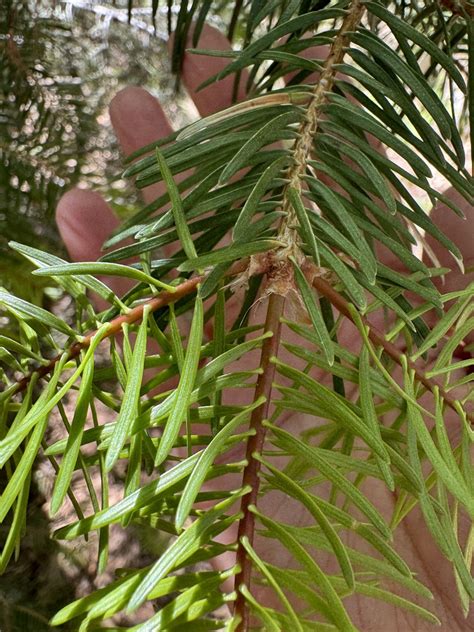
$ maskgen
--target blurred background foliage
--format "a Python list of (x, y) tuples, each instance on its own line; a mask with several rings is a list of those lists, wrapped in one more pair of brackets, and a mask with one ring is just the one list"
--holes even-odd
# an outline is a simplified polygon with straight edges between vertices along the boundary
[[(118, 91), (128, 85), (141, 85), (159, 97), (169, 117), (179, 125), (179, 99), (169, 67), (167, 48), (167, 18), (158, 18), (153, 25), (151, 1), (137, 2), (129, 23), (128, 2), (111, 2), (19, 0), (0, 0), (0, 286), (31, 301), (46, 305), (59, 297), (58, 291), (37, 277), (31, 276), (29, 265), (8, 248), (8, 240), (15, 240), (64, 256), (64, 249), (55, 226), (54, 215), (59, 197), (72, 186), (87, 186), (101, 191), (119, 214), (128, 214), (137, 201), (132, 186), (121, 178), (122, 161), (108, 115), (108, 103)], [(0, 578), (0, 630), (4, 632), (49, 631), (48, 620), (60, 607), (74, 598), (78, 590), (91, 588), (87, 556), (81, 551), (66, 550), (49, 538), (51, 527), (43, 508), (50, 482), (44, 480), (45, 468), (40, 464), (31, 493), (25, 539), (17, 559)], [(4, 314), (0, 320), (1, 333), (6, 333), (11, 323)], [(5, 535), (0, 529), (0, 548)]]
[(41, 302), (44, 290), (40, 280), (28, 275), (29, 269), (6, 245), (10, 239), (33, 245), (59, 255), (64, 254), (54, 223), (54, 213), (59, 197), (72, 186), (86, 184), (102, 191), (120, 213), (126, 213), (135, 201), (132, 191), (120, 177), (121, 163), (119, 151), (110, 126), (107, 107), (114, 94), (127, 85), (139, 85), (147, 88), (160, 98), (172, 119), (178, 112), (166, 49), (167, 19), (155, 18), (156, 32), (152, 22), (150, 2), (137, 3), (129, 24), (127, 2), (115, 2), (0, 0), (0, 103), (0, 285), (30, 300)]

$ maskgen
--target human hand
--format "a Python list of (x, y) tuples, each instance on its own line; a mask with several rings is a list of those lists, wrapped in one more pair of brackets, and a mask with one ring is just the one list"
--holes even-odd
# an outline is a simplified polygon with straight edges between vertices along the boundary
[[(442, 622), (442, 630), (449, 632), (469, 630), (469, 621), (464, 619), (460, 607), (451, 567), (436, 548), (419, 513), (414, 510), (405, 520), (398, 530), (396, 549), (411, 568), (419, 573), (417, 577), (431, 589), (436, 599), (435, 610)], [(102, 244), (119, 223), (110, 208), (100, 196), (89, 191), (76, 189), (66, 194), (60, 201), (57, 212), (58, 227), (73, 261), (96, 260), (102, 253)], [(160, 105), (151, 95), (141, 88), (129, 88), (116, 95), (110, 106), (111, 120), (123, 151), (127, 155), (139, 148), (170, 133), (171, 129)], [(231, 105), (232, 77), (212, 85), (200, 92), (195, 92), (196, 87), (209, 76), (226, 65), (227, 60), (186, 55), (183, 69), (183, 81), (190, 93), (202, 117)], [(377, 604), (376, 608), (368, 607), (365, 598), (354, 595), (346, 603), (355, 625), (365, 632), (384, 630), (388, 632), (404, 632), (410, 629), (421, 631), (431, 629), (430, 625), (386, 604)], [(441, 205), (434, 213), (434, 221), (460, 248), (466, 257), (466, 265), (472, 264), (473, 257), (471, 239), (465, 223)], [(292, 503), (276, 504), (273, 499), (262, 498), (262, 506), (266, 514), (278, 520), (295, 524), (307, 524), (307, 516), (304, 509)], [(397, 497), (381, 484), (376, 486), (371, 481), (371, 489), (365, 492), (384, 515), (390, 515)], [(229, 45), (220, 34), (211, 28), (205, 28), (200, 43), (201, 48), (226, 49)], [(339, 338), (341, 344), (354, 352), (358, 352), (358, 342), (351, 324), (347, 322), (341, 327)], [(258, 541), (259, 551), (264, 559), (284, 565), (283, 553), (264, 541)], [(314, 419), (307, 415), (294, 414), (284, 421), (284, 428), (301, 431), (302, 426), (314, 423)], [(448, 275), (443, 291), (449, 291), (467, 284), (468, 278), (456, 270)], [(442, 264), (452, 268), (452, 261), (436, 242), (429, 242)], [(163, 190), (160, 183), (143, 191), (146, 204), (156, 198)], [(114, 279), (109, 283), (119, 295), (127, 288), (122, 280)], [(312, 375), (318, 380), (324, 380), (324, 374), (316, 372)], [(329, 571), (329, 560), (321, 565)], [(384, 259), (387, 264), (394, 265), (393, 259)], [(472, 209), (464, 208), (466, 214), (472, 215)], [(347, 396), (355, 398), (356, 388)], [(456, 196), (448, 190), (447, 195)]]

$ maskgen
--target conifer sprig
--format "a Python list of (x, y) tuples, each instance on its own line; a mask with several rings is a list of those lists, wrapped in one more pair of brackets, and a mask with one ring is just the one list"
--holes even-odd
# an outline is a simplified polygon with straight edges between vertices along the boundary
[[(18, 337), (3, 337), (0, 460), (7, 482), (0, 499), (0, 517), (10, 528), (0, 562), (3, 570), (21, 541), (33, 464), (40, 451), (59, 465), (51, 509), (56, 512), (68, 496), (74, 500), (73, 474), (82, 470), (89, 485), (96, 470), (105, 488), (111, 468), (123, 469), (124, 497), (110, 505), (106, 493), (95, 494), (92, 507), (55, 532), (54, 537), (65, 541), (100, 533), (99, 568), (104, 569), (110, 525), (147, 526), (165, 545), (148, 567), (124, 570), (113, 582), (63, 608), (52, 620), (54, 627), (74, 620), (82, 631), (107, 626), (115, 615), (132, 615), (150, 601), (157, 611), (130, 629), (323, 630), (356, 630), (349, 607), (351, 597), (373, 599), (431, 623), (437, 623), (436, 601), (404, 559), (395, 536), (418, 507), (424, 532), (451, 564), (464, 615), (474, 594), (471, 574), (472, 530), (465, 538), (460, 523), (473, 517), (469, 372), (473, 360), (458, 356), (472, 330), (472, 286), (442, 294), (437, 278), (449, 272), (439, 266), (431, 241), (461, 262), (462, 253), (425, 210), (440, 204), (460, 216), (473, 200), (473, 189), (463, 143), (468, 131), (472, 63), (463, 47), (473, 29), (464, 19), (466, 3), (442, 3), (454, 16), (430, 6), (421, 12), (403, 2), (262, 2), (233, 3), (229, 29), (241, 37), (241, 48), (227, 52), (229, 64), (205, 84), (231, 76), (248, 87), (249, 98), (146, 147), (130, 156), (126, 172), (141, 189), (163, 181), (166, 191), (123, 223), (107, 242), (110, 249), (99, 262), (71, 264), (17, 243), (12, 246), (36, 265), (38, 275), (53, 277), (76, 302), (73, 324), (4, 292), (0, 303), (18, 323)], [(198, 32), (213, 4), (205, 1), (179, 4), (173, 48), (173, 66), (179, 69), (192, 19)], [(96, 275), (121, 274), (136, 284), (123, 296), (116, 296)], [(53, 408), (60, 407), (66, 435), (50, 444), (45, 431)], [(99, 314), (85, 295), (95, 290), (110, 307)], [(106, 423), (85, 424), (90, 414), (97, 422), (97, 401), (112, 413)], [(388, 511), (372, 488), (397, 497)], [(76, 410), (70, 421), (62, 402), (77, 398)], [(107, 348), (101, 365), (94, 353), (100, 343)], [(414, 246), (427, 246), (428, 257), (416, 256)], [(449, 184), (449, 191), (436, 185), (435, 173)]]

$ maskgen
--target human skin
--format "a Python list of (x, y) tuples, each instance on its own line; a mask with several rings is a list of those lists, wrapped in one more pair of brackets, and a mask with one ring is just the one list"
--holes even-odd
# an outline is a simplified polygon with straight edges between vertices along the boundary
[[(398, 528), (395, 544), (396, 549), (421, 581), (431, 589), (435, 599), (431, 607), (443, 623), (439, 629), (448, 632), (466, 632), (474, 627), (474, 617), (464, 618), (460, 606), (451, 566), (440, 554), (429, 533), (419, 512), (415, 509)], [(65, 194), (59, 202), (56, 215), (59, 231), (73, 261), (92, 261), (100, 257), (102, 244), (119, 222), (106, 202), (96, 193), (82, 189), (73, 189)], [(169, 134), (172, 130), (160, 104), (154, 97), (141, 88), (129, 87), (117, 94), (110, 104), (111, 121), (125, 156), (145, 145)], [(200, 83), (226, 65), (227, 61), (219, 58), (185, 55), (182, 79), (201, 116), (206, 116), (231, 105), (232, 77), (211, 85), (199, 92), (194, 91)], [(364, 632), (406, 632), (412, 630), (420, 632), (436, 629), (429, 624), (387, 604), (353, 596), (345, 602), (355, 625)], [(438, 225), (458, 246), (463, 253), (466, 267), (473, 264), (472, 233), (468, 228), (474, 218), (473, 209), (464, 204), (464, 211), (469, 221), (461, 220), (445, 207), (440, 206), (434, 210), (432, 217)], [(266, 515), (285, 522), (308, 524), (308, 515), (302, 507), (263, 500), (262, 506)], [(473, 276), (462, 274), (446, 251), (433, 240), (427, 240), (442, 264), (454, 269), (446, 277), (445, 283), (440, 289), (444, 292), (466, 286)], [(385, 486), (373, 484), (363, 490), (385, 516), (390, 516), (396, 499), (396, 492), (392, 493)], [(210, 27), (205, 27), (199, 43), (200, 48), (225, 49), (230, 46), (222, 35)], [(283, 551), (259, 539), (259, 551), (264, 559), (284, 565)], [(358, 348), (351, 325), (347, 324), (341, 328), (340, 342), (356, 352)], [(295, 414), (284, 420), (284, 428), (298, 430), (309, 421), (308, 416)], [(142, 191), (145, 203), (154, 200), (163, 190), (161, 182)], [(127, 289), (123, 281), (115, 278), (109, 283), (118, 294)], [(457, 198), (457, 194), (447, 189), (446, 195)], [(316, 372), (313, 377), (323, 380), (325, 376)], [(394, 265), (393, 258), (386, 263)]]

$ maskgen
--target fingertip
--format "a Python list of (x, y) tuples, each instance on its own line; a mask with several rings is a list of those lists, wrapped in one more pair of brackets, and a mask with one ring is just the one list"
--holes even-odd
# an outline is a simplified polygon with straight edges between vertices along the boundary
[[(193, 54), (187, 52), (184, 57), (183, 65), (181, 74), (183, 82), (190, 94), (201, 116), (206, 116), (231, 106), (232, 102), (235, 75), (232, 74), (220, 81), (214, 83), (201, 90), (197, 91), (198, 87), (207, 79), (223, 70), (232, 60), (227, 58)], [(197, 47), (203, 49), (229, 51), (232, 47), (230, 43), (224, 34), (212, 26), (205, 24), (200, 35)], [(245, 86), (247, 79), (247, 71), (242, 71), (237, 97), (239, 101), (245, 99)], [(192, 47), (192, 30), (188, 37), (188, 46)], [(174, 40), (170, 38), (169, 46), (171, 51)]]
[(76, 188), (69, 191), (62, 196), (56, 210), (56, 221), (60, 234), (73, 261), (93, 261), (101, 256), (102, 245), (114, 229), (118, 226), (119, 222), (111, 209), (99, 194), (88, 190)]
[[(444, 204), (440, 204), (432, 211), (431, 218), (433, 222), (459, 249), (462, 255), (465, 269), (471, 268), (474, 262), (473, 234), (474, 210), (459, 193), (451, 189), (444, 193), (464, 212), (465, 219), (460, 217)], [(464, 288), (474, 280), (474, 273), (462, 273), (455, 263), (452, 256), (444, 246), (430, 235), (426, 235), (427, 241), (439, 261), (441, 266), (450, 268), (451, 272), (446, 275), (442, 284), (440, 280), (435, 279), (435, 283), (439, 284), (442, 292), (456, 291)]]
[(145, 89), (134, 86), (129, 86), (117, 93), (110, 103), (109, 110), (112, 123), (123, 152), (127, 155), (148, 144), (166, 136), (173, 131), (158, 100)]
[[(461, 194), (451, 189), (445, 192), (445, 196), (449, 198), (463, 211), (465, 218), (460, 217), (444, 204), (438, 204), (434, 209), (430, 217), (434, 224), (450, 239), (456, 244), (463, 256), (464, 260), (472, 262), (474, 258), (474, 253), (473, 244), (474, 244), (472, 227), (474, 220), (474, 208), (468, 204)], [(429, 235), (427, 235), (427, 240), (430, 245), (443, 265), (451, 266), (452, 260), (448, 251), (439, 242)]]

